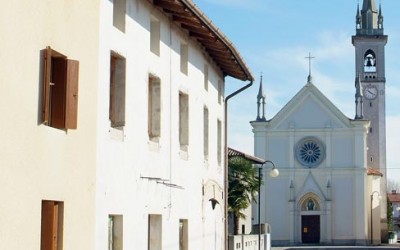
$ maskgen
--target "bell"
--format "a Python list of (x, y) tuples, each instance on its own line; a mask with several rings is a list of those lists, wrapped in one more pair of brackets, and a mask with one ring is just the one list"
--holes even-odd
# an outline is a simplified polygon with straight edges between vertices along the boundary
[(372, 67), (373, 66), (371, 58), (367, 58), (367, 62), (366, 66), (368, 67)]

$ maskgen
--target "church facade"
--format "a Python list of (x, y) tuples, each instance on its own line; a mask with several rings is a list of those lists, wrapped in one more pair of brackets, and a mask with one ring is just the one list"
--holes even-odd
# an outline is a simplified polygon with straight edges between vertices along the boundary
[[(274, 245), (324, 244), (343, 245), (362, 245), (377, 244), (384, 240), (386, 225), (386, 195), (385, 118), (385, 88), (384, 47), (387, 41), (387, 36), (383, 34), (383, 18), (381, 8), (377, 10), (375, 0), (364, 0), (362, 9), (357, 8), (356, 25), (357, 34), (352, 38), (356, 57), (355, 104), (356, 115), (354, 119), (347, 118), (314, 84), (310, 73), (306, 84), (270, 121), (265, 118), (265, 98), (261, 82), (258, 97), (258, 109), (257, 120), (250, 122), (253, 128), (255, 156), (273, 161), (280, 171), (280, 176), (274, 179), (265, 174), (261, 191), (261, 206), (260, 217), (261, 223), (270, 223), (272, 230), (272, 241)], [(258, 221), (257, 205), (253, 207), (253, 221)]]

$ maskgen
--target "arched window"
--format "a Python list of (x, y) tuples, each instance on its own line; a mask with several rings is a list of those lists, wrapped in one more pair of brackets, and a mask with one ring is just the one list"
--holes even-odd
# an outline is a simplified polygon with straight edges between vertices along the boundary
[(376, 56), (374, 52), (375, 51), (369, 50), (365, 52), (364, 59), (364, 72), (376, 72)]

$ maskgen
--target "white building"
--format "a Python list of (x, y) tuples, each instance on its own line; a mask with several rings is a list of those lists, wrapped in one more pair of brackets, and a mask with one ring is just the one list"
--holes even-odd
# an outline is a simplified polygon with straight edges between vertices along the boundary
[[(254, 134), (255, 155), (264, 159), (272, 160), (279, 169), (280, 177), (272, 179), (265, 175), (264, 180), (265, 185), (261, 193), (261, 223), (269, 223), (272, 228), (272, 240), (275, 245), (320, 243), (343, 245), (356, 245), (377, 244), (386, 239), (386, 195), (385, 130), (385, 78), (384, 47), (388, 38), (383, 33), (383, 20), (381, 8), (378, 12), (374, 0), (364, 0), (362, 9), (357, 9), (357, 33), (353, 38), (356, 54), (356, 67), (355, 96), (356, 110), (355, 119), (349, 119), (315, 87), (310, 74), (307, 83), (271, 120), (265, 120), (265, 97), (261, 84), (258, 96), (258, 115), (256, 120), (251, 123)], [(258, 212), (254, 206), (253, 217), (256, 222)]]
[(1, 58), (0, 91), (5, 94), (0, 105), (3, 116), (0, 136), (2, 140), (0, 165), (3, 169), (1, 198), (0, 249), (39, 249), (43, 250), (76, 249), (224, 249), (224, 215), (224, 95), (225, 75), (246, 81), (253, 79), (250, 71), (232, 44), (190, 0), (145, 0), (49, 1), (33, 1), (13, 2), (0, 10)]

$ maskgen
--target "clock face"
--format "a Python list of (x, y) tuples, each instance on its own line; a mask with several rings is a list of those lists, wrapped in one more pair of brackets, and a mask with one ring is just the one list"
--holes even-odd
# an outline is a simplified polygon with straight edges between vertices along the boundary
[(372, 86), (367, 86), (364, 90), (364, 96), (368, 99), (372, 99), (376, 98), (376, 97), (378, 93), (378, 89), (376, 87)]

